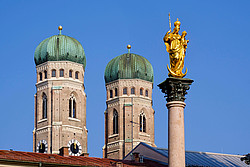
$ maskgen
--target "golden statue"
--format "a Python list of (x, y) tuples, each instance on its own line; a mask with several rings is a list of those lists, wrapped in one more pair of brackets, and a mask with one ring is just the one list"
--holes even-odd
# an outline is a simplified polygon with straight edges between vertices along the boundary
[(168, 75), (174, 77), (183, 78), (187, 73), (187, 68), (186, 71), (183, 75), (182, 71), (184, 67), (184, 61), (187, 45), (187, 44), (189, 41), (190, 40), (186, 40), (185, 37), (187, 35), (187, 31), (183, 31), (181, 36), (179, 35), (180, 25), (181, 25), (180, 21), (177, 20), (174, 24), (175, 28), (174, 28), (173, 32), (171, 32), (171, 28), (170, 13), (169, 15), (169, 19), (170, 29), (166, 34), (163, 39), (166, 46), (166, 49), (169, 54), (170, 60), (170, 69), (168, 65), (167, 66), (169, 73)]

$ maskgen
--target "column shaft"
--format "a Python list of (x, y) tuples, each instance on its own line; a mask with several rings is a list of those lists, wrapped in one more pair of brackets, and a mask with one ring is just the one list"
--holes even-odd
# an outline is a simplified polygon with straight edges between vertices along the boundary
[(185, 146), (184, 127), (184, 109), (186, 104), (184, 102), (178, 101), (167, 102), (168, 114), (168, 145), (169, 163), (169, 167), (185, 167)]

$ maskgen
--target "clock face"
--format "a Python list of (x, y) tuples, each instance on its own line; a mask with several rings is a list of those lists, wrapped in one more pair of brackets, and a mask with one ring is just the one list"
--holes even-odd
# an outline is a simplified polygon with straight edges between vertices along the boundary
[(48, 144), (47, 144), (46, 140), (40, 140), (37, 146), (37, 150), (36, 148), (37, 151), (35, 152), (42, 153), (47, 153), (48, 148)]
[(76, 156), (80, 156), (82, 152), (82, 147), (80, 143), (75, 139), (71, 139), (73, 140), (69, 141), (68, 145), (69, 149), (69, 155)]

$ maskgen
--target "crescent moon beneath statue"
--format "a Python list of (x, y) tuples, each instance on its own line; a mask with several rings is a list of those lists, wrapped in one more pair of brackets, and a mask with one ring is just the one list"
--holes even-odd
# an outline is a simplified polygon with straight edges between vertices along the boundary
[[(167, 63), (167, 68), (169, 72), (171, 75), (171, 76), (176, 77), (180, 77), (179, 75), (176, 74), (172, 71), (171, 70), (168, 65)], [(188, 69), (187, 71), (187, 67), (185, 72), (181, 77), (183, 77), (185, 77), (187, 73)]]

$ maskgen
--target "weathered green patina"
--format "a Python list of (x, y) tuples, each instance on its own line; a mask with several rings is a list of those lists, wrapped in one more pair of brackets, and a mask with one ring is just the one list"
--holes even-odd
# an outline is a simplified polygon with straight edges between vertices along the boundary
[(47, 61), (70, 61), (78, 63), (83, 64), (83, 65), (85, 69), (86, 63), (86, 59), (83, 47), (82, 46), (77, 40), (71, 37), (58, 34), (60, 35), (55, 35), (44, 40), (38, 45), (35, 51), (35, 54), (34, 58), (36, 65), (38, 65), (43, 63)]
[(131, 53), (127, 53), (116, 57), (110, 61), (106, 67), (105, 72), (105, 82), (107, 83), (120, 79), (136, 79), (136, 78), (148, 81), (153, 82), (153, 70), (152, 66), (149, 61), (145, 58), (139, 55)]

